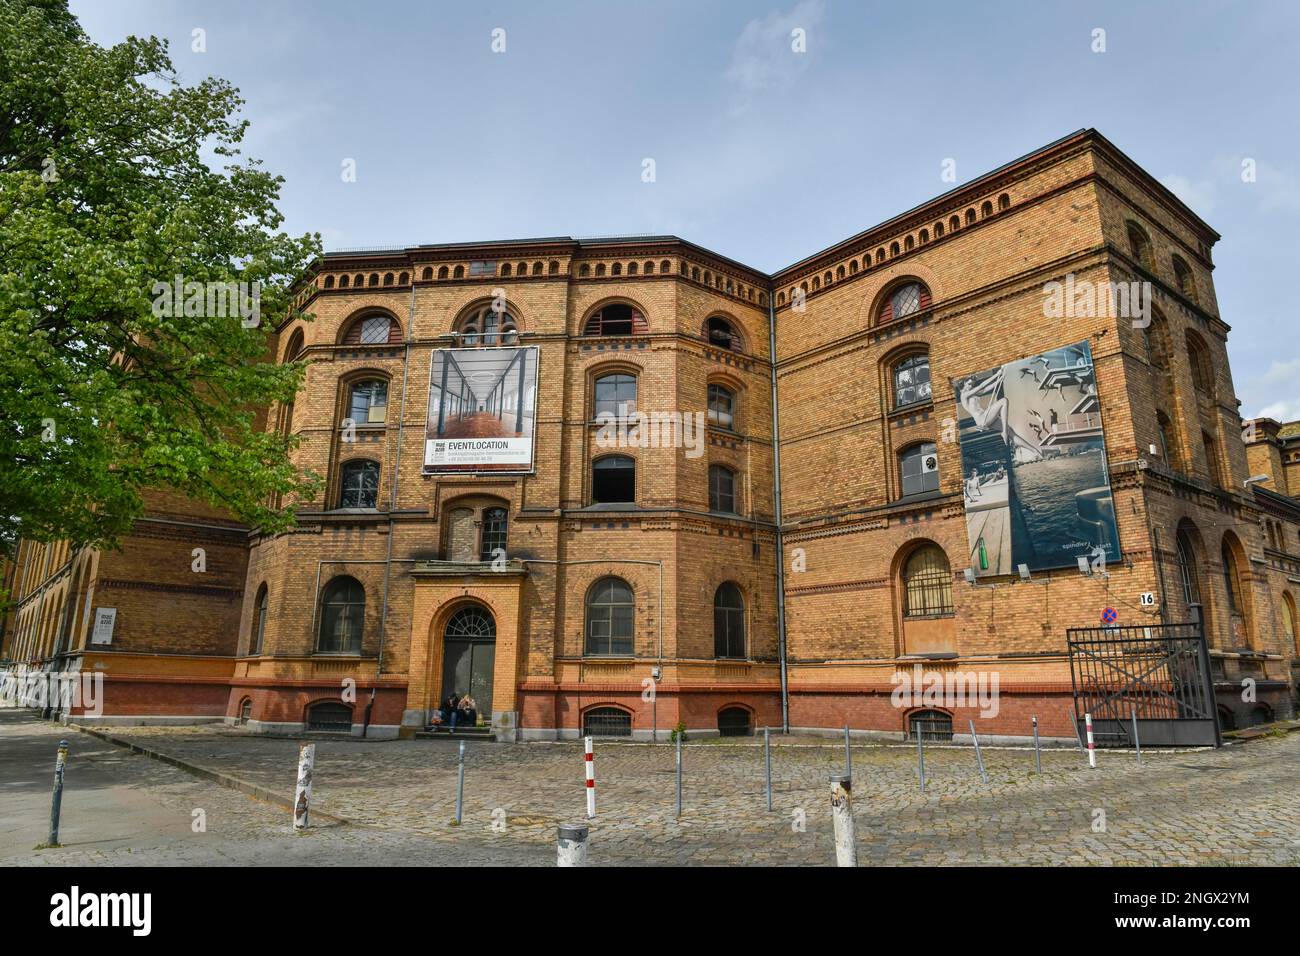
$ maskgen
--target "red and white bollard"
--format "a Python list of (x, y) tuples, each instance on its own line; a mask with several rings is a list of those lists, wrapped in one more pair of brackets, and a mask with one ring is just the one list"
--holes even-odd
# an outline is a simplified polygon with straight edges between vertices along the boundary
[(595, 798), (594, 756), (592, 738), (588, 735), (585, 739), (585, 778), (587, 809), (587, 816), (590, 820), (596, 816)]
[(1096, 755), (1093, 728), (1092, 719), (1090, 714), (1085, 714), (1085, 724), (1087, 748), (1089, 763), (1090, 768), (1096, 768)]

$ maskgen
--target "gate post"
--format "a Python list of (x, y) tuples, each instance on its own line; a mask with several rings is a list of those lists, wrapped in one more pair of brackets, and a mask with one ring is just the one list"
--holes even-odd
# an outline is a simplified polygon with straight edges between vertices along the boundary
[(1188, 606), (1192, 613), (1198, 639), (1198, 657), (1207, 695), (1207, 706), (1213, 719), (1215, 742), (1215, 748), (1222, 747), (1222, 738), (1213, 678), (1208, 653), (1208, 638), (1205, 632), (1203, 606), (1199, 603), (1193, 603)]

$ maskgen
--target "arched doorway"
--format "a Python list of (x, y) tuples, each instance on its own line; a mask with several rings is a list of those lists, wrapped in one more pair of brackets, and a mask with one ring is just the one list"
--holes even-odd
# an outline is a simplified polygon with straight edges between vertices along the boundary
[(492, 713), (493, 669), (495, 661), (496, 635), (495, 621), (490, 611), (481, 605), (474, 604), (463, 607), (452, 614), (444, 630), (444, 657), (442, 673), (442, 689), (439, 702), (444, 701), (453, 694), (463, 695), (468, 692), (475, 700), (479, 714), (489, 718)]

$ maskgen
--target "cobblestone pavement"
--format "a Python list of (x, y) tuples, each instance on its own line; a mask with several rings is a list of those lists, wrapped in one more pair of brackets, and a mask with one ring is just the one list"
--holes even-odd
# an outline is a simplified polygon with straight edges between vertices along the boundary
[[(1036, 775), (1031, 749), (985, 748), (989, 785), (981, 782), (972, 747), (930, 747), (926, 751), (927, 794), (918, 793), (914, 747), (854, 743), (854, 804), (861, 865), (1150, 865), (1177, 864), (1294, 865), (1300, 862), (1300, 733), (1212, 751), (1147, 752), (1140, 767), (1131, 753), (1101, 752), (1094, 771), (1077, 749), (1043, 750), (1043, 775)], [(0, 759), (23, 758), (37, 801), (47, 813), (52, 744), (62, 731), (76, 738), (91, 760), (117, 761), (164, 815), (183, 813), (183, 833), (125, 845), (131, 862), (301, 862), (554, 863), (555, 824), (585, 819), (582, 751), (579, 743), (467, 744), (464, 824), (454, 827), (457, 745), (449, 741), (318, 740), (313, 805), (350, 823), (296, 838), (288, 828), (287, 811), (125, 752), (84, 735), (29, 719), (0, 721)], [(591, 862), (599, 864), (827, 865), (833, 862), (827, 774), (843, 770), (844, 745), (811, 738), (773, 739), (774, 811), (766, 811), (761, 739), (690, 742), (684, 749), (683, 815), (675, 820), (673, 747), (597, 741), (598, 816), (591, 824)], [(250, 736), (229, 728), (116, 728), (113, 736), (292, 796), (298, 741)], [(17, 844), (7, 824), (0, 831), (0, 863), (44, 862), (52, 851), (31, 852), (31, 834)], [(192, 807), (208, 808), (208, 833), (198, 840), (186, 833)], [(68, 778), (70, 795), (79, 785), (80, 759), (75, 752)], [(118, 847), (105, 852), (105, 862), (124, 859)]]

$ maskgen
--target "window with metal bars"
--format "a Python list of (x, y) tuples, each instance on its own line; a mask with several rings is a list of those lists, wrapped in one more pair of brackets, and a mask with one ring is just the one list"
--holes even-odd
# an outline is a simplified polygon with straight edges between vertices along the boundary
[(583, 718), (583, 736), (616, 737), (628, 737), (632, 736), (631, 714), (618, 708), (608, 707), (597, 707), (587, 711)]
[(497, 551), (504, 555), (506, 551), (507, 533), (507, 510), (503, 508), (488, 508), (483, 511), (482, 518), (481, 547), (481, 560), (490, 561), (497, 558)]
[(920, 547), (909, 556), (903, 567), (904, 605), (904, 617), (914, 617), (950, 614), (954, 612), (952, 593), (952, 575), (946, 555), (937, 545), (929, 544)]
[(336, 702), (321, 702), (312, 705), (308, 710), (307, 719), (308, 731), (329, 732), (350, 732), (352, 725), (352, 709), (347, 705)]
[(951, 741), (953, 737), (953, 727), (951, 715), (935, 710), (916, 711), (909, 716), (909, 739), (916, 740), (919, 733), (921, 741)]

